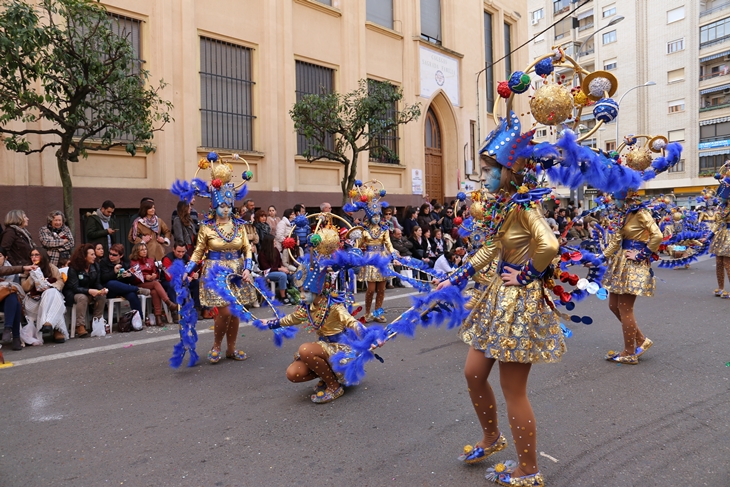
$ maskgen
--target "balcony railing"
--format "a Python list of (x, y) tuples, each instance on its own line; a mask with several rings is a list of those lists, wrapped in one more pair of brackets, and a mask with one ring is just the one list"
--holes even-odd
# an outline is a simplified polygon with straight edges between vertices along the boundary
[(591, 24), (588, 24), (581, 26), (578, 27), (578, 32), (581, 32), (594, 27), (594, 23), (589, 23)]
[(705, 112), (723, 108), (730, 107), (730, 101), (726, 101), (721, 104), (705, 106), (700, 108), (699, 111), (701, 112)]
[(730, 39), (730, 35), (725, 35), (725, 36), (714, 39), (700, 44), (700, 49), (702, 49), (718, 44), (722, 43)]
[(589, 50), (582, 52), (581, 51), (578, 55), (578, 57), (586, 56), (594, 53), (595, 51), (595, 49), (594, 48), (590, 48)]
[(699, 81), (702, 81), (715, 78), (718, 77), (726, 76), (730, 74), (730, 72), (727, 72), (719, 71), (717, 72), (704, 75), (703, 75), (699, 77)]
[(728, 8), (730, 8), (730, 2), (726, 2), (726, 3), (721, 4), (706, 10), (700, 12), (700, 17), (703, 17), (711, 14), (718, 11)]

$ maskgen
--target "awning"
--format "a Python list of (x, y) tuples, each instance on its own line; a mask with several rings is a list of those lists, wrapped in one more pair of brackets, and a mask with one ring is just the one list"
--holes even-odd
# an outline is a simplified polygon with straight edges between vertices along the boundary
[(730, 50), (726, 50), (726, 51), (711, 55), (700, 58), (700, 62), (703, 62), (719, 58), (728, 55), (730, 55)]
[(700, 121), (699, 124), (701, 126), (716, 124), (725, 122), (730, 121), (730, 117), (722, 117), (718, 118)]
[(590, 9), (586, 11), (578, 14), (577, 15), (577, 20), (581, 20), (588, 17), (593, 16), (593, 9)]
[(720, 155), (730, 154), (730, 147), (726, 148), (712, 151), (705, 152), (701, 152), (697, 155), (700, 157), (706, 157)]
[(706, 89), (700, 91), (701, 95), (718, 92), (723, 90), (726, 89), (730, 88), (730, 83)]

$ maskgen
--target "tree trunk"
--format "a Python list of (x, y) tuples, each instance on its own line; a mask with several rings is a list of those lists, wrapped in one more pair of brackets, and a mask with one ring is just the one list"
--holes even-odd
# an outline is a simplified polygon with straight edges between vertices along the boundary
[(349, 170), (350, 165), (346, 163), (342, 165), (344, 165), (344, 173), (343, 178), (341, 181), (342, 203), (343, 208), (348, 202), (349, 190), (347, 184), (348, 184)]
[(357, 173), (357, 165), (359, 153), (358, 151), (353, 150), (353, 155), (352, 160), (349, 166), (345, 165), (345, 172), (342, 183), (343, 189), (343, 205), (348, 202), (349, 191), (353, 188)]
[(66, 224), (70, 229), (73, 235), (75, 233), (75, 217), (73, 201), (73, 188), (69, 170), (68, 167), (68, 160), (67, 155), (63, 154), (57, 153), (57, 162), (59, 173), (61, 179), (63, 191), (63, 210), (67, 220)]

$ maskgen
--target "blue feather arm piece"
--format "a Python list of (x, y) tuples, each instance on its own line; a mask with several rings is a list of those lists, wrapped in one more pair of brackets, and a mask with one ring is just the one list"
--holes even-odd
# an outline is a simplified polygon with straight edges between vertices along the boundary
[(664, 243), (668, 245), (675, 245), (687, 240), (704, 240), (699, 247), (693, 247), (694, 251), (692, 255), (685, 257), (664, 259), (660, 260), (658, 267), (672, 269), (688, 265), (697, 261), (699, 257), (708, 254), (714, 236), (714, 232), (698, 232), (688, 231), (678, 233), (674, 235)]
[(169, 361), (169, 365), (173, 368), (179, 368), (183, 361), (185, 354), (189, 353), (188, 367), (193, 367), (197, 362), (199, 357), (196, 351), (196, 345), (198, 338), (196, 329), (197, 317), (197, 312), (194, 307), (193, 301), (190, 295), (189, 288), (183, 281), (183, 277), (185, 273), (185, 267), (182, 260), (176, 260), (168, 270), (169, 275), (177, 295), (176, 301), (179, 306), (180, 313), (180, 341), (173, 348), (173, 353)]
[(429, 282), (425, 282), (417, 279), (400, 274), (388, 268), (381, 272), (386, 277), (396, 277), (409, 283), (416, 289), (422, 292), (428, 292), (431, 288), (430, 281), (435, 280), (440, 281), (445, 279), (446, 275), (438, 271), (436, 271), (427, 264), (420, 260), (407, 257), (402, 257), (398, 259), (402, 267), (417, 271), (425, 274), (429, 276)]

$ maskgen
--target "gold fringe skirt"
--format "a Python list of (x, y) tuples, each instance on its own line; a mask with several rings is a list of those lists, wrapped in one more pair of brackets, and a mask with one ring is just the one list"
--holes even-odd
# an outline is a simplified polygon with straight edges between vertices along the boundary
[[(225, 307), (229, 304), (213, 290), (206, 286), (204, 277), (207, 274), (209, 265), (219, 264), (232, 269), (234, 273), (241, 274), (243, 267), (240, 259), (232, 259), (230, 260), (223, 260), (207, 261), (203, 268), (200, 279), (200, 298), (201, 306), (206, 307)], [(257, 293), (254, 287), (248, 283), (243, 283), (241, 287), (236, 287), (231, 290), (237, 301), (245, 306), (249, 306), (257, 301)]]
[(650, 263), (646, 260), (638, 261), (631, 260), (626, 258), (623, 250), (619, 250), (615, 256), (610, 259), (603, 281), (603, 287), (611, 293), (616, 294), (629, 294), (640, 296), (650, 297), (654, 295), (656, 282)]
[(730, 230), (726, 227), (719, 229), (715, 234), (709, 250), (713, 255), (718, 256), (726, 257), (730, 256)]
[(542, 281), (534, 281), (525, 286), (504, 286), (500, 276), (495, 276), (488, 286), (476, 300), (472, 311), (459, 330), (459, 337), (466, 343), (478, 350), (484, 351), (486, 356), (502, 362), (534, 363), (541, 362), (559, 362), (566, 348), (558, 317), (546, 302), (547, 294)]
[[(357, 277), (358, 281), (363, 282), (382, 282), (387, 280), (376, 267), (372, 266), (365, 266), (360, 269)], [(393, 268), (392, 265), (388, 263), (388, 267), (392, 272)]]

